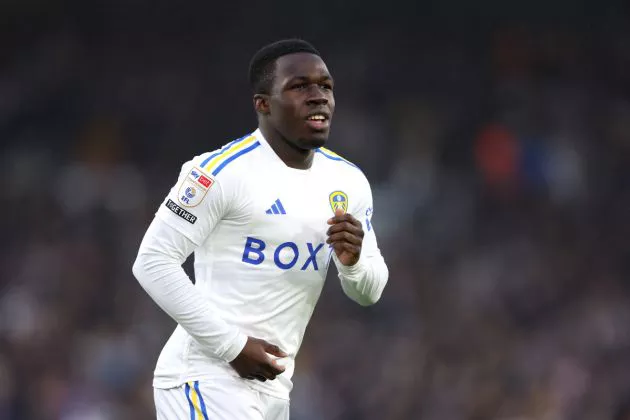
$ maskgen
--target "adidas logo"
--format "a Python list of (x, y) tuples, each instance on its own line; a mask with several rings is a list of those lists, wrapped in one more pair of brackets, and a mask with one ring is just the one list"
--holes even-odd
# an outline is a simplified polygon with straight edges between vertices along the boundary
[(268, 210), (265, 211), (266, 214), (286, 214), (286, 212), (282, 204), (279, 199), (277, 199)]

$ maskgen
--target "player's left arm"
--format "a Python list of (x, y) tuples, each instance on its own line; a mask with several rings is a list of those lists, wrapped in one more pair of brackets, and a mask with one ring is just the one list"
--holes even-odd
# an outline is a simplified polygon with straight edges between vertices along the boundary
[(329, 227), (327, 243), (331, 244), (334, 250), (333, 259), (337, 267), (342, 287), (346, 295), (356, 302), (363, 306), (371, 305), (377, 302), (381, 296), (388, 280), (388, 269), (379, 249), (371, 220), (373, 209), (371, 188), (365, 179), (364, 195), (356, 198), (361, 200), (354, 215), (338, 210), (332, 218), (328, 220)]

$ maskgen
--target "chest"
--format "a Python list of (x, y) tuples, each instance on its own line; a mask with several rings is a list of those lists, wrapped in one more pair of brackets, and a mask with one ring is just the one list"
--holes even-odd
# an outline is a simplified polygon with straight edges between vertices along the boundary
[(310, 173), (297, 175), (285, 174), (270, 174), (250, 180), (247, 184), (244, 192), (247, 197), (242, 212), (253, 234), (259, 234), (279, 243), (290, 241), (294, 242), (307, 241), (323, 242), (326, 238), (326, 232), (328, 228), (327, 221), (334, 213), (334, 208), (340, 207), (347, 211), (352, 212), (353, 208), (352, 195), (352, 188), (349, 183), (324, 174)]
[(296, 271), (305, 275), (311, 272), (326, 273), (321, 269), (327, 266), (330, 250), (326, 243), (328, 226), (327, 221), (334, 213), (333, 205), (352, 205), (351, 192), (349, 183), (337, 181), (324, 175), (312, 174), (300, 174), (293, 176), (281, 176), (271, 173), (247, 179), (240, 191), (241, 208), (235, 209), (236, 217), (228, 222), (237, 234), (229, 236), (235, 240), (234, 248), (243, 263), (264, 268)]

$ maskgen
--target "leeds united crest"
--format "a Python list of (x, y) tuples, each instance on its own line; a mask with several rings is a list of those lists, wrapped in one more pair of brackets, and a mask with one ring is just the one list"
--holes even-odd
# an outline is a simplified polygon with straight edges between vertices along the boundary
[(348, 197), (344, 192), (340, 191), (333, 191), (329, 196), (329, 202), (331, 206), (333, 213), (337, 211), (337, 209), (341, 209), (345, 214), (348, 209)]

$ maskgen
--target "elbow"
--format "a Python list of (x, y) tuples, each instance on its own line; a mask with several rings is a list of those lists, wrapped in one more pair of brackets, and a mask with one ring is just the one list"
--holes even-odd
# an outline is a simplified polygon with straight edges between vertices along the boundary
[(360, 291), (355, 288), (351, 287), (347, 283), (342, 283), (342, 287), (347, 296), (351, 298), (355, 302), (361, 306), (366, 307), (371, 306), (378, 302), (382, 295), (383, 290), (382, 286), (377, 289), (368, 291), (366, 290)]
[(357, 300), (357, 303), (362, 306), (365, 307), (371, 306), (375, 304), (380, 300), (382, 293), (383, 292), (379, 292), (379, 293), (371, 295), (366, 296), (362, 296), (361, 298)]
[(340, 275), (342, 287), (347, 296), (360, 305), (364, 307), (371, 306), (377, 303), (380, 299), (388, 281), (389, 273), (386, 265), (384, 264), (373, 272), (367, 275), (359, 282), (350, 281), (346, 278)]
[(132, 266), (132, 273), (140, 285), (146, 290), (153, 288), (155, 283), (165, 276), (177, 269), (181, 269), (181, 263), (178, 263), (176, 260), (161, 253), (156, 253), (150, 250), (145, 250), (141, 249), (136, 258)]
[(358, 303), (363, 307), (370, 306), (376, 304), (380, 300), (386, 285), (388, 281), (389, 276), (389, 272), (387, 267), (384, 263), (380, 270), (381, 272), (380, 279), (377, 283), (376, 287), (372, 288), (369, 292), (362, 295), (360, 300)]
[(153, 264), (152, 263), (150, 257), (143, 253), (139, 253), (134, 262), (132, 266), (132, 272), (134, 276), (139, 284), (148, 294), (153, 287), (153, 284), (155, 280), (155, 274), (152, 268)]
[(137, 281), (144, 287), (147, 279), (146, 272), (147, 274), (146, 266), (146, 262), (142, 255), (143, 254), (138, 254), (132, 266), (132, 272)]
[(369, 288), (372, 289), (362, 295), (358, 302), (362, 306), (370, 306), (376, 304), (380, 299), (382, 295), (389, 278), (389, 272), (387, 266), (383, 263), (382, 267), (380, 267), (380, 275), (376, 276), (379, 280), (376, 281), (375, 287)]

